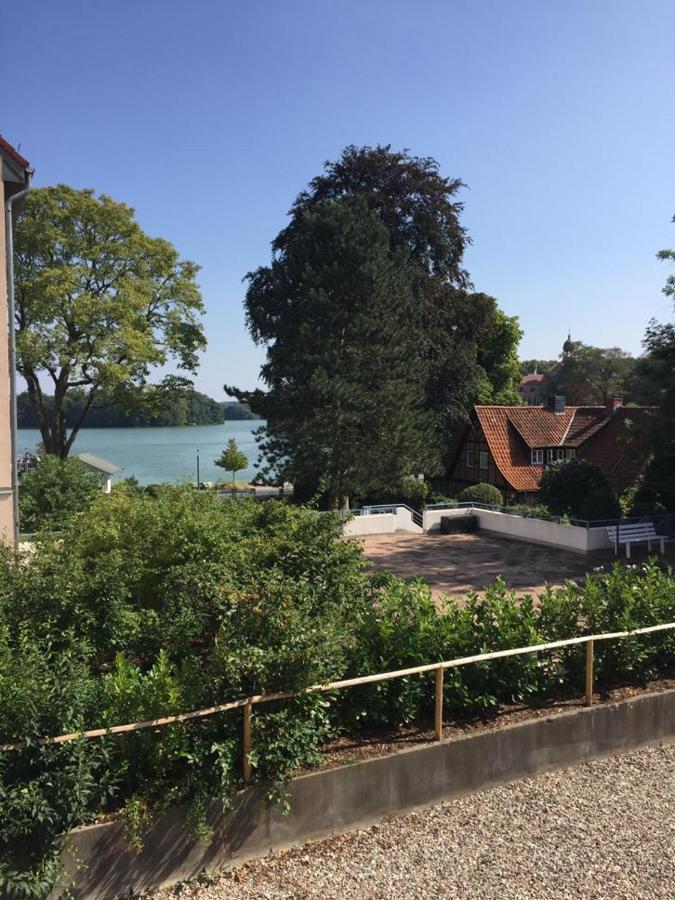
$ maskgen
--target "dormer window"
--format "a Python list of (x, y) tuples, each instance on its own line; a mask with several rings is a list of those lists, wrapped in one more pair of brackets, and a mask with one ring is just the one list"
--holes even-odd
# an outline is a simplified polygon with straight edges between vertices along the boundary
[(543, 465), (544, 461), (544, 449), (531, 449), (531, 463), (534, 465)]

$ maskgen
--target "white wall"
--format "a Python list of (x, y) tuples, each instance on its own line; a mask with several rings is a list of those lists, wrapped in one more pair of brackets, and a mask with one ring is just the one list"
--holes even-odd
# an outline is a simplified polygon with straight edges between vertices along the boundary
[(444, 516), (455, 516), (471, 513), (477, 516), (480, 529), (514, 539), (549, 545), (580, 552), (607, 548), (611, 546), (605, 527), (587, 528), (556, 523), (533, 518), (527, 518), (495, 511), (475, 508), (426, 509), (423, 518), (425, 532), (440, 531), (440, 519)]
[(581, 552), (587, 552), (587, 529), (577, 526), (565, 525), (533, 518), (526, 518), (494, 511), (480, 510), (476, 509), (475, 513), (478, 517), (480, 529), (494, 533), (502, 534), (512, 539), (517, 539), (550, 545)]
[(464, 515), (475, 512), (470, 508), (449, 508), (445, 509), (428, 509), (423, 511), (423, 527), (425, 532), (432, 532), (440, 530), (440, 523), (441, 517), (448, 517), (460, 515)]
[(396, 508), (396, 513), (388, 513), (356, 515), (345, 524), (343, 535), (350, 537), (379, 534), (386, 534), (398, 532), (422, 533), (422, 529), (413, 522), (410, 511), (400, 506)]

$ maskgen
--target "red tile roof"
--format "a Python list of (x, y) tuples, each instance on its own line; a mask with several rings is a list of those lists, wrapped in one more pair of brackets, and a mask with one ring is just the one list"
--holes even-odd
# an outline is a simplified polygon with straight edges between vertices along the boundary
[(17, 150), (4, 139), (0, 135), (0, 149), (8, 154), (18, 165), (24, 169), (28, 169), (30, 167), (30, 163), (25, 158), (19, 154)]
[[(559, 413), (540, 407), (475, 406), (475, 413), (498, 470), (515, 491), (537, 491), (544, 467), (530, 464), (530, 449), (561, 446), (575, 448), (579, 455), (600, 465), (621, 489), (636, 479), (645, 461), (644, 445), (639, 436), (647, 427), (653, 410), (644, 407), (628, 408), (622, 407), (609, 416), (604, 407), (567, 407)], [(626, 422), (631, 422), (636, 435), (630, 442), (626, 437)]]

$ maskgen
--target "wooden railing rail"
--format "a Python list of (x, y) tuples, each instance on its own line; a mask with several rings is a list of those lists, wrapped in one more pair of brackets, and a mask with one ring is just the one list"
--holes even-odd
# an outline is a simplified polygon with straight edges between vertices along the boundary
[(34, 744), (41, 745), (59, 744), (78, 740), (150, 729), (176, 723), (191, 721), (236, 709), (243, 709), (243, 779), (248, 782), (251, 778), (251, 765), (249, 760), (252, 738), (252, 710), (255, 705), (311, 694), (327, 692), (430, 672), (435, 672), (435, 701), (434, 728), (436, 739), (442, 738), (444, 669), (490, 661), (514, 656), (542, 652), (586, 643), (585, 701), (588, 706), (592, 705), (594, 647), (596, 642), (617, 639), (622, 639), (639, 635), (675, 629), (675, 621), (626, 631), (587, 635), (541, 644), (495, 651), (397, 670), (352, 678), (308, 687), (294, 692), (282, 692), (255, 695), (218, 705), (198, 710), (151, 720), (34, 739), (28, 741), (0, 744), (0, 751), (17, 751)]

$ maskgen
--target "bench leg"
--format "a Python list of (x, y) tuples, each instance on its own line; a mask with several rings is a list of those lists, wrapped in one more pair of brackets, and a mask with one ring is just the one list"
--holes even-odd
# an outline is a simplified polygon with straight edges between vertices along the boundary
[(626, 559), (630, 559), (631, 557), (630, 542), (626, 542)]
[(651, 553), (651, 540), (648, 540), (648, 552)]
[(663, 538), (661, 538), (660, 541), (660, 551), (662, 555), (665, 553), (665, 542)]

